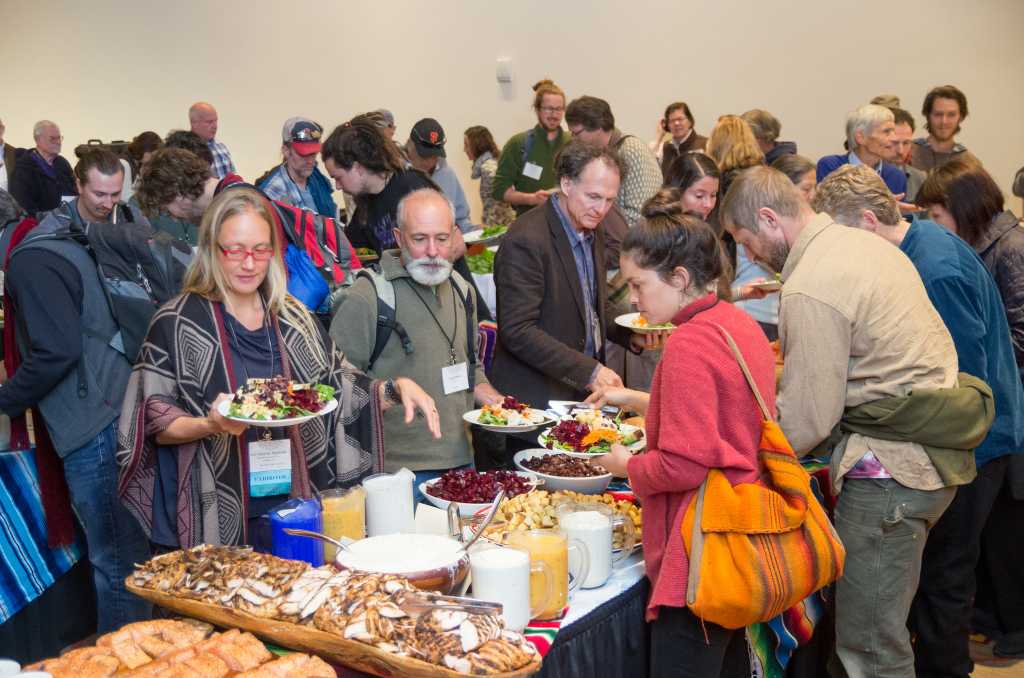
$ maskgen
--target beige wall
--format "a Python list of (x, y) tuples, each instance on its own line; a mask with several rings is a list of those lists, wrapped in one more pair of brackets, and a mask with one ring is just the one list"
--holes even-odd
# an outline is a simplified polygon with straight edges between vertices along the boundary
[[(461, 132), (472, 124), (487, 124), (499, 142), (532, 124), (530, 84), (551, 75), (572, 97), (587, 93), (609, 99), (621, 129), (649, 140), (665, 103), (682, 98), (692, 106), (700, 132), (707, 133), (717, 115), (762, 106), (783, 122), (783, 139), (798, 141), (802, 153), (814, 158), (841, 150), (845, 113), (878, 93), (896, 93), (918, 118), (922, 96), (934, 84), (956, 83), (968, 94), (971, 111), (960, 139), (977, 154), (1007, 191), (1015, 169), (1024, 163), (1024, 89), (1022, 85), (1024, 3), (1020, 0), (862, 0), (856, 3), (831, 0), (698, 0), (613, 2), (598, 0), (439, 1), (391, 0), (230, 0), (116, 1), (0, 0), (1, 116), (12, 144), (31, 145), (31, 127), (38, 118), (52, 118), (63, 127), (65, 156), (86, 138), (127, 139), (148, 128), (161, 133), (187, 126), (186, 108), (197, 99), (211, 100), (221, 113), (219, 138), (230, 146), (241, 174), (251, 180), (278, 160), (280, 126), (290, 115), (309, 115), (330, 128), (358, 112), (383, 106), (393, 109), (403, 141), (417, 118), (433, 115), (447, 128), (451, 158), (476, 206), (477, 185), (469, 180)], [(495, 59), (511, 57), (515, 82), (502, 87), (495, 80)]]

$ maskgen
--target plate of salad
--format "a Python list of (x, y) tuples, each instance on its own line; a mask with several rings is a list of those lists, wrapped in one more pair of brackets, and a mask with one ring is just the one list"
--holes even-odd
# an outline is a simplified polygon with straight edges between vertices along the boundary
[(609, 453), (613, 444), (621, 444), (634, 454), (644, 449), (646, 442), (645, 434), (642, 428), (621, 422), (621, 416), (611, 419), (599, 410), (580, 410), (561, 418), (556, 425), (542, 432), (538, 438), (539, 444), (545, 448), (562, 452), (572, 457), (585, 459)]
[(329, 385), (297, 383), (282, 376), (267, 379), (249, 378), (245, 385), (238, 389), (232, 399), (223, 401), (218, 406), (218, 412), (225, 418), (255, 426), (268, 427), (282, 427), (295, 425), (326, 414), (336, 409), (335, 389)]
[(478, 425), (487, 430), (502, 433), (528, 432), (554, 422), (555, 418), (543, 410), (532, 408), (526, 404), (518, 402), (513, 396), (506, 396), (499, 405), (486, 405), (482, 408), (466, 412), (462, 418), (469, 423)]
[(508, 232), (508, 226), (503, 224), (496, 224), (468, 232), (463, 235), (464, 242), (468, 245), (487, 245), (496, 243)]
[(615, 323), (639, 333), (669, 330), (675, 329), (675, 325), (671, 323), (664, 323), (656, 324), (650, 323), (640, 312), (632, 312), (615, 317)]

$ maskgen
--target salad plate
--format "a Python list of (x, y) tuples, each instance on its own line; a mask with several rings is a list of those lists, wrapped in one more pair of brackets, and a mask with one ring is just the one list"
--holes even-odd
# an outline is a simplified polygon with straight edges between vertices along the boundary
[(651, 324), (638, 312), (634, 312), (620, 315), (615, 318), (615, 323), (638, 333), (642, 333), (669, 330), (675, 329), (675, 325), (671, 323)]
[(471, 231), (463, 234), (463, 240), (468, 245), (491, 245), (496, 243), (508, 232), (508, 227), (504, 225), (494, 225)]
[(555, 422), (555, 418), (545, 411), (533, 408), (519, 402), (511, 396), (507, 396), (500, 405), (488, 406), (467, 412), (462, 416), (466, 422), (480, 426), (487, 430), (500, 433), (507, 433), (528, 432)]
[(621, 422), (619, 418), (611, 419), (595, 410), (577, 412), (561, 418), (556, 425), (542, 432), (538, 438), (538, 443), (544, 448), (564, 453), (572, 457), (587, 459), (610, 452), (612, 444), (621, 443), (633, 454), (645, 449), (646, 443), (645, 433), (642, 428)]
[(299, 384), (279, 376), (268, 379), (250, 378), (245, 385), (237, 390), (233, 398), (218, 403), (218, 411), (224, 418), (254, 426), (267, 427), (283, 427), (295, 425), (332, 412), (338, 405), (333, 387), (321, 384)]

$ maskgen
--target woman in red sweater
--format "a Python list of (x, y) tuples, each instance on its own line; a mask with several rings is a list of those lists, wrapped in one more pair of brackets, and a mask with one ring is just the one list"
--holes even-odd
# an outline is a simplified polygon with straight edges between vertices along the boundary
[(651, 675), (707, 677), (750, 675), (743, 631), (732, 631), (697, 618), (685, 607), (688, 563), (679, 528), (687, 507), (711, 468), (723, 469), (732, 484), (755, 481), (758, 477), (758, 449), (762, 421), (754, 397), (721, 331), (726, 330), (737, 343), (770, 410), (775, 411), (774, 357), (764, 333), (751, 317), (715, 295), (716, 280), (724, 272), (715, 233), (699, 218), (683, 213), (677, 201), (669, 207), (655, 206), (644, 212), (646, 218), (630, 231), (622, 246), (620, 267), (630, 287), (631, 301), (651, 324), (671, 322), (677, 327), (669, 336), (661, 360), (655, 372), (650, 394), (620, 388), (598, 391), (589, 399), (596, 404), (613, 404), (646, 414), (647, 452), (633, 457), (621, 444), (596, 461), (620, 477), (626, 475), (643, 505), (644, 517), (643, 548), (652, 591), (647, 610), (652, 632)]

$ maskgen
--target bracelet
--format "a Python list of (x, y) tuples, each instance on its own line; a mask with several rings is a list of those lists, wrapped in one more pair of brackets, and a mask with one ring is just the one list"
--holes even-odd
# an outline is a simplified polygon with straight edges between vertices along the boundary
[(401, 402), (401, 398), (397, 388), (393, 379), (387, 379), (384, 384), (384, 399), (394, 404), (398, 404)]

